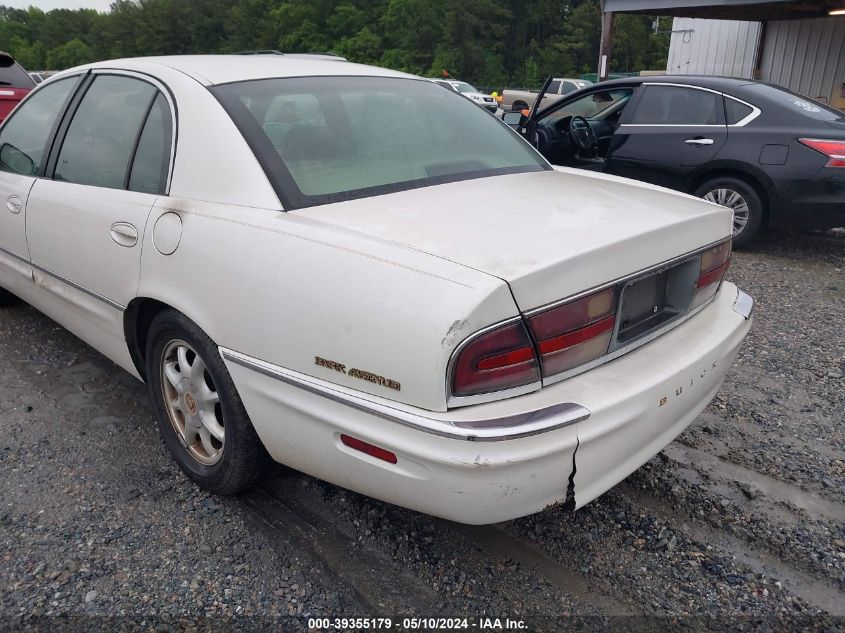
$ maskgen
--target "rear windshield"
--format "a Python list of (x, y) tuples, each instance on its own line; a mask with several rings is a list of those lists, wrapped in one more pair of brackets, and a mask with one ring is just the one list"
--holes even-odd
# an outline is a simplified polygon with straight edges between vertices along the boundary
[(23, 68), (10, 57), (6, 55), (0, 55), (0, 85), (24, 88), (33, 88), (35, 84), (33, 80)]
[(765, 98), (784, 106), (792, 112), (823, 121), (834, 121), (845, 117), (845, 113), (837, 109), (803, 95), (789, 91), (785, 89), (767, 84), (752, 84), (744, 87), (751, 93), (755, 93)]
[(395, 78), (365, 77), (312, 77), (259, 80), (222, 85), (212, 89), (247, 139), (287, 209), (299, 208), (467, 179), (551, 169), (549, 165), (512, 130), (476, 104), (429, 81)]

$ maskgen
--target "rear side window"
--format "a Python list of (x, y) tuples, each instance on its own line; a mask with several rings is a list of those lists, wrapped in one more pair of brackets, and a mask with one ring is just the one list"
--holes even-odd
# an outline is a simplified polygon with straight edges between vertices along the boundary
[(171, 120), (168, 102), (160, 92), (154, 102), (148, 116), (138, 143), (134, 158), (128, 185), (129, 190), (153, 194), (165, 192), (168, 171), (171, 145)]
[(751, 107), (726, 96), (725, 98), (726, 119), (728, 125), (735, 125), (750, 115), (754, 111)]
[(559, 94), (561, 82), (557, 80), (553, 80), (550, 84), (547, 91), (550, 94)]
[(651, 85), (646, 87), (632, 119), (631, 124), (666, 125), (713, 125), (722, 124), (722, 102), (721, 95), (706, 91), (674, 86), (659, 86)]
[(25, 88), (33, 88), (36, 84), (26, 71), (8, 55), (0, 54), (0, 86), (7, 86)]
[(744, 86), (746, 90), (778, 104), (794, 114), (804, 116), (823, 121), (834, 121), (845, 118), (845, 114), (841, 111), (803, 95), (789, 91), (783, 88), (768, 84), (757, 83)]
[(68, 129), (57, 161), (54, 179), (80, 184), (116, 188), (124, 188), (127, 170), (134, 152), (140, 131), (158, 91), (152, 84), (131, 78), (103, 75), (94, 80), (81, 102)]
[(54, 81), (36, 91), (17, 108), (0, 133), (0, 170), (25, 175), (38, 175), (46, 157), (45, 150), (49, 135), (58, 117), (78, 82), (78, 76)]

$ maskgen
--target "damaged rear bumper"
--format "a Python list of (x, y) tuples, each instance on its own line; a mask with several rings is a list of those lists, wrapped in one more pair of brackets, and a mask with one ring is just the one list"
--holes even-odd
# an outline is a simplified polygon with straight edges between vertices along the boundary
[[(689, 424), (715, 395), (750, 326), (750, 306), (732, 284), (725, 284), (716, 299), (698, 315), (641, 348), (580, 375), (526, 395), (437, 414), (368, 397), (252, 360), (229, 350), (220, 350), (258, 433), (271, 455), (278, 461), (313, 476), (392, 503), (456, 521), (475, 524), (492, 523), (530, 514), (562, 502), (567, 509), (579, 508), (620, 481), (663, 448)], [(339, 440), (343, 433), (390, 451), (397, 456), (395, 465), (351, 448)]]

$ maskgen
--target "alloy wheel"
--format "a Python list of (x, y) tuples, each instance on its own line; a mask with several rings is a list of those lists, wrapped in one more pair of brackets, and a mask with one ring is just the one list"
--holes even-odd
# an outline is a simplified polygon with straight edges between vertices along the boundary
[(219, 395), (205, 362), (189, 344), (182, 340), (173, 340), (165, 346), (160, 363), (162, 392), (169, 419), (181, 442), (195, 460), (206, 466), (214, 465), (222, 458), (225, 438), (224, 423)]
[(747, 200), (738, 192), (732, 189), (726, 188), (721, 188), (708, 192), (703, 197), (704, 199), (729, 208), (733, 210), (733, 229), (732, 234), (735, 239), (748, 225), (750, 217), (750, 209)]

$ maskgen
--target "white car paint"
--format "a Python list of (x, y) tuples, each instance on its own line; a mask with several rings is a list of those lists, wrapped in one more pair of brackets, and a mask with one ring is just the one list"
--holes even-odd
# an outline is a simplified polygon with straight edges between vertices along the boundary
[[(725, 282), (712, 302), (670, 331), (621, 357), (564, 381), (495, 395), (494, 400), (455, 408), (447, 393), (447, 367), (455, 349), (473, 333), (533, 309), (700, 249), (731, 235), (731, 212), (696, 199), (629, 181), (564, 170), (498, 176), (434, 186), (286, 212), (244, 137), (206, 86), (239, 80), (292, 76), (409, 76), (379, 68), (281, 57), (198, 56), (104, 62), (67, 71), (42, 85), (88, 71), (149, 77), (166, 88), (177, 130), (167, 195), (110, 190), (0, 172), (0, 195), (22, 197), (22, 212), (0, 211), (0, 285), (27, 300), (139, 378), (124, 320), (140, 300), (153, 299), (183, 312), (216, 342), (261, 440), (274, 458), (304, 472), (384, 500), (467, 523), (498, 521), (534, 512), (559, 501), (579, 507), (627, 476), (681, 432), (714, 395), (750, 326), (750, 308), (734, 286)], [(315, 364), (316, 355), (398, 381), (399, 391)], [(343, 432), (397, 453), (397, 464), (386, 463), (340, 443)], [(138, 232), (138, 244), (121, 247), (111, 237), (114, 223), (130, 223)], [(578, 471), (568, 492), (574, 459)], [(686, 396), (672, 397), (680, 386)]]
[(498, 104), (494, 98), (490, 95), (475, 91), (463, 91), (459, 88), (461, 84), (471, 88), (471, 85), (464, 82), (445, 79), (434, 79), (433, 82), (452, 90), (497, 115), (500, 109)]

